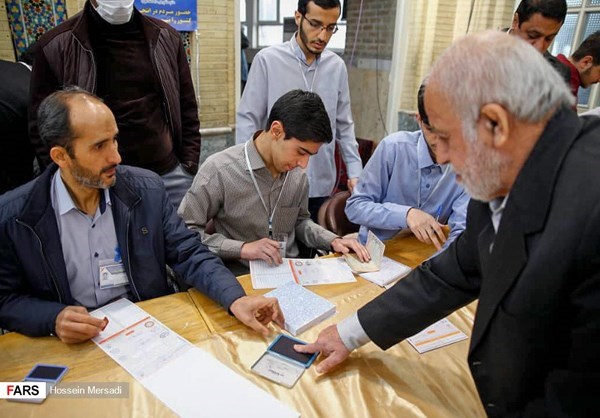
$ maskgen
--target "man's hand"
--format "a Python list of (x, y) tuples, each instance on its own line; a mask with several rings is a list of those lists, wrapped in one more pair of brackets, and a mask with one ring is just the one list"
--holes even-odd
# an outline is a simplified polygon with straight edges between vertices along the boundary
[(279, 265), (283, 263), (279, 248), (279, 242), (268, 238), (263, 238), (259, 240), (243, 244), (241, 250), (241, 258), (245, 260), (255, 260), (260, 259), (265, 261), (270, 265)]
[(350, 352), (346, 347), (342, 341), (335, 325), (331, 325), (320, 332), (320, 333), (317, 339), (314, 343), (305, 345), (299, 344), (294, 345), (294, 349), (298, 352), (303, 353), (311, 353), (320, 352), (320, 354), (327, 358), (318, 364), (316, 370), (319, 373), (326, 373), (330, 371), (346, 360), (350, 354)]
[(229, 308), (236, 318), (249, 327), (267, 337), (271, 333), (266, 326), (272, 321), (276, 322), (282, 329), (284, 326), (284, 317), (276, 298), (267, 298), (263, 296), (254, 295), (250, 296), (245, 296), (235, 300)]
[(442, 229), (442, 225), (438, 223), (434, 217), (425, 212), (415, 208), (410, 208), (407, 214), (407, 223), (410, 229), (419, 241), (429, 244), (434, 244), (438, 251), (442, 248), (442, 244), (446, 241), (446, 237)]
[(369, 253), (365, 246), (361, 244), (355, 239), (350, 239), (336, 238), (331, 242), (331, 246), (334, 251), (344, 254), (348, 254), (351, 250), (355, 252), (360, 261), (364, 262), (368, 262), (371, 258)]
[(347, 183), (348, 191), (352, 194), (355, 187), (358, 181), (358, 178), (356, 177), (354, 178), (349, 178), (347, 181)]
[(55, 331), (60, 340), (66, 343), (78, 343), (86, 341), (98, 335), (105, 325), (106, 321), (92, 316), (88, 312), (84, 307), (78, 306), (66, 306), (58, 315), (55, 322)]

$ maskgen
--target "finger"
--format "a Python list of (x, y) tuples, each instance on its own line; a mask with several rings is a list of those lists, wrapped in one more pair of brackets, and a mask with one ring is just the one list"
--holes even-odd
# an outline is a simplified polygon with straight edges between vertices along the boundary
[(104, 320), (90, 315), (86, 309), (82, 307), (72, 307), (77, 309), (71, 309), (65, 310), (65, 313), (62, 319), (68, 322), (87, 324), (100, 328), (103, 324)]
[(327, 373), (339, 366), (346, 358), (346, 357), (334, 352), (334, 353), (326, 358), (317, 365), (316, 369), (317, 373)]
[(293, 346), (294, 350), (300, 353), (305, 353), (312, 354), (321, 351), (318, 343), (311, 343), (309, 344), (296, 344)]
[(79, 341), (87, 340), (94, 337), (99, 334), (101, 328), (87, 324), (75, 322), (65, 322), (60, 325), (60, 336), (66, 338), (75, 339)]
[(436, 223), (433, 228), (434, 228), (435, 233), (439, 239), (440, 242), (443, 243), (446, 241), (446, 236), (440, 224)]
[(268, 298), (266, 299), (270, 299), (271, 304), (270, 307), (272, 311), (271, 316), (272, 321), (273, 321), (282, 328), (284, 328), (285, 322), (285, 320), (284, 315), (276, 298)]
[(270, 330), (264, 325), (262, 324), (253, 317), (251, 317), (251, 319), (244, 323), (250, 328), (266, 337), (270, 334)]
[(436, 248), (438, 250), (442, 249), (441, 248), (441, 245), (436, 234), (434, 229), (430, 229), (428, 232), (428, 235), (430, 240)]
[(358, 243), (356, 243), (355, 247), (354, 245), (354, 250), (361, 261), (366, 262), (368, 262), (371, 258), (369, 253), (367, 249), (362, 245)]

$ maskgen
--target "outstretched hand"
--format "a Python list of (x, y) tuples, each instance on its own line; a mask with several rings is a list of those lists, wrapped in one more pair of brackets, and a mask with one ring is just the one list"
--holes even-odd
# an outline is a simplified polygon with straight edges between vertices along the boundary
[(236, 300), (231, 304), (230, 309), (236, 318), (249, 327), (264, 336), (267, 336), (271, 333), (267, 326), (271, 321), (276, 322), (282, 329), (284, 326), (284, 317), (276, 298), (269, 298), (257, 295), (251, 295), (242, 297)]
[(320, 332), (320, 333), (317, 339), (314, 343), (304, 345), (300, 344), (294, 345), (294, 349), (298, 352), (303, 353), (311, 353), (320, 352), (320, 354), (326, 358), (317, 365), (316, 370), (319, 373), (326, 373), (332, 370), (341, 364), (349, 357), (350, 353), (342, 341), (335, 325), (331, 325)]

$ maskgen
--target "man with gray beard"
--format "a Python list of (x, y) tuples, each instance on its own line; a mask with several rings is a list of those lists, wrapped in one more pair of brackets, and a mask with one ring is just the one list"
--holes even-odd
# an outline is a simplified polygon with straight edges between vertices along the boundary
[(451, 46), (439, 57), (430, 74), (424, 100), (432, 131), (438, 135), (438, 160), (452, 163), (457, 179), (472, 197), (467, 214), (467, 228), (446, 251), (426, 263), (350, 317), (322, 331), (315, 343), (295, 348), (302, 352), (320, 352), (326, 359), (317, 366), (319, 372), (327, 372), (344, 361), (353, 349), (372, 341), (384, 350), (479, 298), (468, 356), (469, 366), (485, 410), (489, 416), (581, 417), (597, 414), (596, 401), (600, 379), (600, 190), (597, 185), (597, 168), (600, 157), (600, 119), (579, 117), (570, 109), (574, 99), (564, 83), (542, 56), (520, 39), (495, 31), (463, 37)]

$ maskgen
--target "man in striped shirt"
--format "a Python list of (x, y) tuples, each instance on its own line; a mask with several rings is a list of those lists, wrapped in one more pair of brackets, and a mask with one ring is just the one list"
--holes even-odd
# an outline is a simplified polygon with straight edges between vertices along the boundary
[[(282, 264), (282, 256), (297, 257), (299, 253), (296, 238), (308, 246), (322, 250), (346, 253), (354, 251), (363, 262), (369, 259), (368, 251), (357, 240), (342, 238), (312, 222), (308, 209), (308, 184), (305, 170), (310, 156), (317, 153), (322, 144), (332, 141), (332, 133), (328, 117), (323, 103), (317, 94), (298, 90), (294, 90), (285, 94), (276, 101), (270, 113), (266, 130), (254, 133), (253, 140), (235, 146), (209, 157), (200, 169), (191, 188), (183, 199), (179, 211), (189, 228), (199, 232), (203, 242), (211, 250), (223, 258), (228, 266), (237, 273), (247, 271), (248, 260), (262, 259), (271, 264)], [(207, 232), (206, 226), (212, 219), (215, 231)]]

